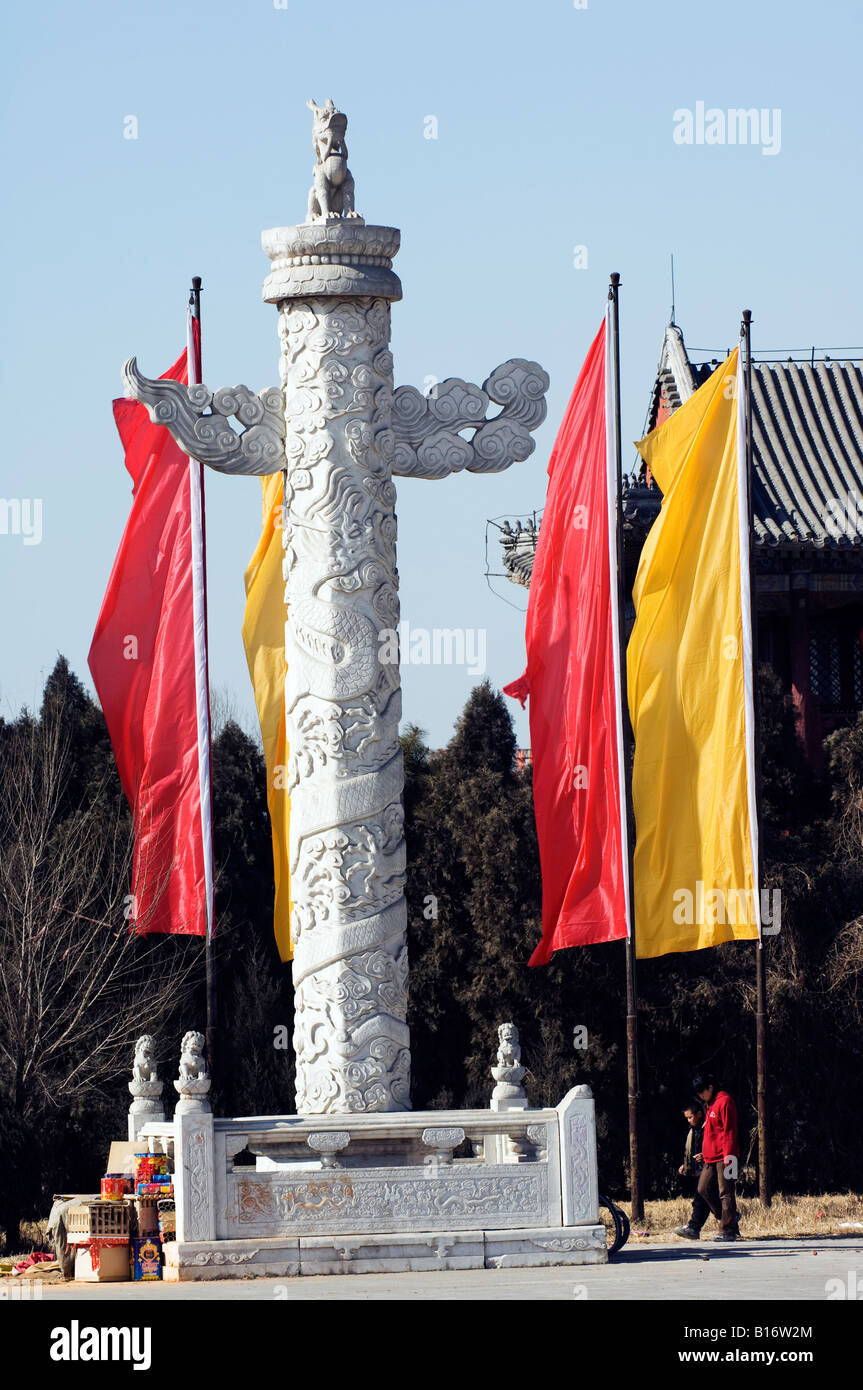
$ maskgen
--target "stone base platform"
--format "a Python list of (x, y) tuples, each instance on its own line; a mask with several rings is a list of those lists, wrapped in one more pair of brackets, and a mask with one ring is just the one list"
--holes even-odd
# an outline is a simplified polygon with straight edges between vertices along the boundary
[(607, 1258), (605, 1230), (599, 1218), (594, 1101), (588, 1086), (578, 1086), (554, 1108), (532, 1109), (498, 1098), (498, 1109), (216, 1118), (200, 1102), (180, 1101), (173, 1122), (148, 1123), (141, 1129), (141, 1141), (167, 1153), (173, 1164), (177, 1241), (167, 1244), (164, 1277), (173, 1281), (232, 1277), (478, 1269), (499, 1267), (603, 1263)]
[(576, 1265), (605, 1263), (607, 1254), (605, 1226), (590, 1226), (498, 1231), (451, 1232), (445, 1231), (374, 1236), (306, 1237), (295, 1240), (275, 1239), (169, 1243), (165, 1246), (165, 1281), (207, 1280), (315, 1275), (393, 1273), (416, 1271)]

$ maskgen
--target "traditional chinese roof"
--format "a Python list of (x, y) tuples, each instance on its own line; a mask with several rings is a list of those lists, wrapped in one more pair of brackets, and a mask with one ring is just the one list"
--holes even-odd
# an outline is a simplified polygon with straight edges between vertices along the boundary
[[(829, 551), (834, 565), (844, 551), (852, 568), (863, 563), (863, 364), (815, 359), (808, 361), (754, 361), (752, 384), (753, 442), (753, 511), (757, 554), (785, 551), (799, 559)], [(670, 324), (666, 330), (648, 412), (647, 430), (663, 422), (711, 375), (719, 360), (691, 363), (678, 325)], [(627, 552), (638, 551), (661, 505), (661, 494), (644, 469), (624, 487), (624, 538)], [(501, 536), (504, 566), (513, 581), (529, 587), (535, 542), (526, 531)]]
[(512, 523), (505, 522), (500, 535), (504, 566), (508, 577), (514, 582), (529, 589), (539, 527), (533, 517), (526, 521), (516, 518)]
[(863, 549), (863, 515), (856, 504), (863, 503), (863, 369), (857, 364), (824, 361), (816, 363), (753, 364), (753, 401), (754, 525), (758, 545), (798, 547), (829, 547)]
[(649, 410), (646, 433), (665, 421), (711, 375), (719, 359), (700, 365), (691, 363), (686, 352), (682, 331), (672, 322), (665, 331)]

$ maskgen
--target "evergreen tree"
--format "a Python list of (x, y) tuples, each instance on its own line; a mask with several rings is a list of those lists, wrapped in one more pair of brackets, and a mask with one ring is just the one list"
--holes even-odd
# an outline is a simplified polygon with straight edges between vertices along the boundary
[[(537, 1105), (556, 1104), (572, 1084), (588, 1080), (596, 1094), (601, 1182), (611, 1194), (626, 1192), (628, 1153), (623, 947), (621, 942), (561, 951), (545, 966), (530, 970), (526, 963), (540, 935), (541, 888), (531, 795), (531, 771), (514, 768), (515, 738), (507, 706), (486, 682), (471, 694), (449, 746), (435, 757), (412, 726), (405, 737), (410, 986), (414, 1104), (418, 1107), (487, 1105), (498, 1023), (510, 1019), (519, 1027), (530, 1098)], [(770, 1027), (770, 1103), (776, 1180), (791, 1192), (850, 1185), (863, 1127), (844, 1099), (862, 1060), (863, 983), (863, 720), (827, 740), (827, 778), (819, 778), (803, 759), (789, 702), (769, 668), (762, 668), (760, 709), (763, 780), (764, 887), (781, 893), (781, 931), (766, 938)], [(684, 1130), (681, 1114), (695, 1070), (708, 1066), (721, 1075), (739, 1101), (744, 1179), (754, 1180), (756, 1121), (755, 1097), (754, 944), (735, 942), (705, 951), (676, 954), (638, 962), (641, 1141), (647, 1191), (657, 1197), (674, 1193)]]
[[(536, 1105), (556, 1104), (573, 1084), (602, 1078), (617, 1062), (620, 1046), (623, 956), (619, 948), (602, 946), (558, 953), (549, 965), (532, 969), (526, 964), (541, 934), (541, 888), (529, 769), (515, 769), (516, 740), (510, 712), (502, 697), (485, 682), (472, 692), (449, 746), (435, 759), (416, 746), (416, 731), (410, 731), (406, 789), (411, 1023), (415, 1106), (487, 1106), (499, 1023), (512, 1020), (519, 1029), (530, 1097)], [(601, 1115), (602, 1138), (618, 1131), (626, 1102), (617, 1115)]]
[(220, 1114), (284, 1113), (293, 1107), (294, 1072), (292, 1051), (284, 1044), (292, 1029), (293, 1001), (290, 966), (280, 963), (273, 930), (273, 852), (267, 800), (267, 773), (262, 751), (234, 722), (229, 720), (213, 743), (214, 852), (216, 871), (214, 954), (216, 965), (217, 1056), (214, 1060), (214, 1097)]
[[(555, 1105), (572, 1085), (588, 1081), (596, 1096), (601, 1186), (612, 1195), (626, 1194), (628, 1153), (623, 944), (612, 943), (557, 952), (546, 967), (527, 967), (541, 930), (541, 885), (529, 769), (515, 768), (515, 735), (507, 703), (486, 681), (472, 692), (446, 749), (433, 754), (415, 725), (403, 734), (413, 1096), (416, 1108), (487, 1106), (499, 1023), (510, 1020), (519, 1027), (528, 1094), (534, 1105)], [(781, 892), (781, 931), (766, 939), (770, 1048), (770, 1104), (776, 1181), (786, 1191), (840, 1190), (856, 1183), (863, 1123), (852, 1099), (863, 1063), (863, 718), (827, 738), (823, 773), (814, 773), (803, 758), (789, 701), (768, 668), (760, 671), (764, 886)], [(116, 940), (118, 905), (127, 889), (116, 847), (132, 830), (101, 713), (61, 656), (46, 683), (40, 713), (0, 722), (0, 782), (8, 803), (0, 821), (0, 968), (8, 1002), (32, 965), (20, 959), (22, 904), (45, 901), (53, 932), (75, 964), (82, 949), (99, 948), (72, 996), (92, 987)], [(18, 1219), (45, 1215), (52, 1191), (96, 1189), (110, 1140), (124, 1135), (128, 1097), (122, 1084), (137, 1032), (156, 1033), (163, 1076), (170, 1077), (185, 1028), (203, 1026), (205, 1003), (200, 938), (136, 938), (116, 1005), (129, 1008), (128, 1032), (105, 1054), (107, 1020), (56, 1048), (27, 1034), (27, 1015), (17, 1005), (0, 1008), (0, 1227), (15, 1246)], [(229, 720), (212, 744), (216, 879), (215, 957), (219, 1048), (215, 1061), (214, 1106), (224, 1114), (285, 1113), (293, 1105), (292, 985), (274, 943), (272, 850), (263, 757), (257, 745)], [(672, 1194), (684, 1133), (681, 1115), (694, 1069), (709, 1066), (720, 1074), (739, 1100), (745, 1185), (753, 1175), (755, 1128), (754, 945), (741, 942), (639, 962), (641, 1141), (648, 1195)], [(165, 1001), (165, 981), (187, 961), (199, 968), (175, 1001)], [(35, 870), (29, 840), (36, 825), (41, 857)], [(31, 914), (33, 945), (49, 918)], [(34, 897), (21, 892), (28, 863)], [(86, 865), (85, 897), (74, 898)]]

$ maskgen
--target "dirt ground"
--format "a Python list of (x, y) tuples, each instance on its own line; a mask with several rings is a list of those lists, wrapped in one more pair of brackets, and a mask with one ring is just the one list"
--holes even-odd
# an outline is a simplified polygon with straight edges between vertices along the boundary
[[(745, 1239), (798, 1238), (831, 1236), (846, 1237), (863, 1236), (863, 1194), (844, 1193), (813, 1196), (775, 1196), (769, 1208), (764, 1208), (757, 1197), (744, 1197), (737, 1199), (741, 1233)], [(633, 1224), (629, 1244), (662, 1242), (682, 1239), (673, 1235), (673, 1228), (687, 1224), (691, 1213), (691, 1198), (681, 1197), (667, 1200), (645, 1202), (645, 1222)], [(702, 1238), (712, 1236), (718, 1229), (718, 1223), (711, 1217), (704, 1228)], [(630, 1216), (630, 1203), (621, 1200), (616, 1204)]]

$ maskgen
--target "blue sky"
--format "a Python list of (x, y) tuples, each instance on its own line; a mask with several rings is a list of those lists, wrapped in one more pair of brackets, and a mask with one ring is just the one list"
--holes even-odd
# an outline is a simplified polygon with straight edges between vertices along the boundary
[[(536, 357), (550, 373), (549, 413), (532, 458), (499, 476), (398, 483), (402, 615), (412, 627), (485, 629), (488, 676), (498, 686), (522, 671), (525, 592), (484, 576), (486, 519), (542, 507), (548, 452), (581, 362), (604, 311), (608, 272), (622, 272), (623, 437), (639, 437), (670, 302), (669, 253), (675, 253), (678, 320), (690, 345), (720, 350), (733, 344), (742, 306), (754, 309), (754, 347), (854, 346), (861, 342), (859, 79), (863, 11), (854, 0), (731, 0), (713, 7), (624, 0), (553, 0), (418, 4), (253, 0), (46, 3), (6, 13), (3, 67), (3, 439), (0, 498), (42, 499), (42, 543), (0, 534), (0, 713), (34, 702), (60, 650), (89, 684), (85, 657), (131, 499), (111, 412), (123, 359), (134, 352), (149, 375), (162, 372), (183, 345), (186, 290), (193, 273), (204, 280), (204, 378), (211, 387), (242, 381), (257, 390), (278, 380), (276, 313), (259, 298), (268, 263), (260, 248), (261, 229), (303, 220), (313, 160), (307, 98), (333, 98), (349, 115), (348, 141), (359, 210), (367, 220), (401, 227), (403, 301), (392, 309), (396, 386), (456, 374), (478, 382), (508, 356)], [(248, 725), (253, 708), (240, 637), (244, 568), (256, 542), (260, 510), (258, 481), (207, 475), (211, 683), (229, 690)], [(700, 102), (723, 110), (742, 106), (781, 110), (781, 148), (773, 157), (752, 146), (676, 144), (674, 112)], [(406, 666), (403, 671), (404, 717), (425, 727), (434, 746), (445, 742), (475, 680), (464, 668)], [(588, 269), (572, 267), (576, 245), (587, 246)], [(138, 139), (123, 138), (128, 116), (137, 117)], [(428, 115), (437, 118), (437, 139), (424, 138)], [(527, 718), (517, 714), (519, 739), (528, 743)]]

